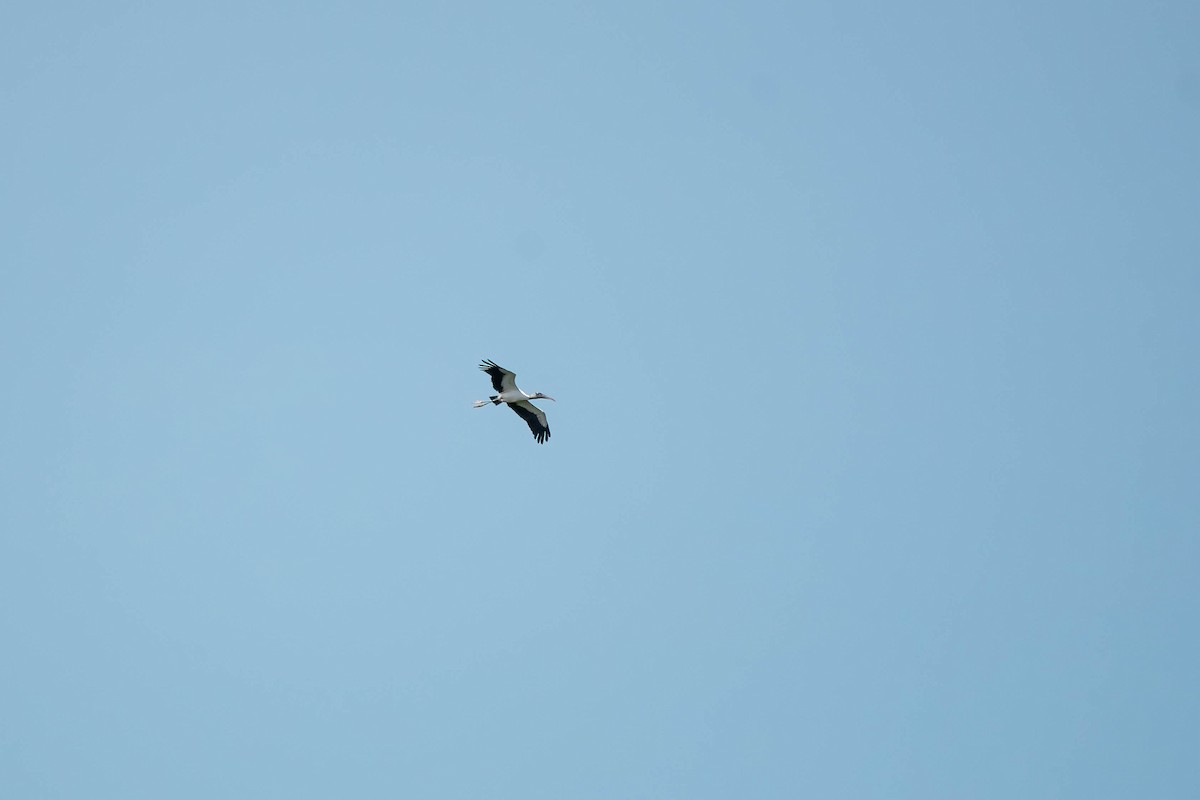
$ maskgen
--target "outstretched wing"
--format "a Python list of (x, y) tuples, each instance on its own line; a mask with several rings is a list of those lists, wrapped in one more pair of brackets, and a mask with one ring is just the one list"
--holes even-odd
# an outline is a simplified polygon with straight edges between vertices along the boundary
[(538, 443), (544, 443), (550, 437), (550, 433), (544, 412), (528, 401), (521, 401), (508, 404), (511, 409), (526, 422)]
[(500, 367), (492, 361), (485, 359), (479, 368), (491, 377), (493, 387), (498, 393), (502, 393), (516, 390), (515, 377), (514, 373)]

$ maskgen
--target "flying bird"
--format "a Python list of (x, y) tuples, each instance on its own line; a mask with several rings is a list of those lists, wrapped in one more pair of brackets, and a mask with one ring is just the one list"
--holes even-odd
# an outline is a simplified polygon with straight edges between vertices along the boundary
[(535, 399), (555, 400), (540, 392), (526, 394), (516, 386), (514, 373), (500, 367), (490, 360), (485, 360), (479, 367), (491, 377), (492, 385), (498, 394), (490, 396), (488, 400), (478, 400), (473, 402), (473, 407), (480, 408), (489, 404), (496, 405), (504, 403), (526, 422), (538, 443), (544, 443), (551, 435), (544, 412), (528, 401)]

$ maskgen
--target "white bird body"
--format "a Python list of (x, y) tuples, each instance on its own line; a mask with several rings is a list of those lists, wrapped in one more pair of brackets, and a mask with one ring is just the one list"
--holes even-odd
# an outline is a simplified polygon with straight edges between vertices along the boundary
[(491, 361), (485, 360), (480, 366), (481, 370), (489, 374), (497, 394), (492, 396), (487, 400), (474, 401), (473, 407), (478, 408), (505, 403), (526, 422), (538, 443), (543, 443), (551, 436), (544, 412), (529, 401), (535, 399), (555, 400), (540, 392), (528, 394), (520, 390), (515, 383), (515, 374), (500, 367)]
[(501, 401), (507, 403), (512, 403), (532, 399), (534, 395), (528, 395), (519, 389), (515, 389), (511, 391), (503, 391), (496, 397)]

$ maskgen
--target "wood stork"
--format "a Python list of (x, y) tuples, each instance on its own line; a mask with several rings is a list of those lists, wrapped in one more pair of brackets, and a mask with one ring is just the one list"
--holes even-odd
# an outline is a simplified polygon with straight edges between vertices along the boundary
[(485, 360), (480, 366), (481, 370), (487, 373), (491, 378), (493, 387), (499, 393), (486, 400), (474, 400), (473, 407), (480, 408), (489, 404), (496, 405), (505, 403), (526, 422), (538, 443), (544, 443), (551, 435), (544, 412), (528, 401), (535, 399), (555, 400), (540, 392), (526, 394), (516, 386), (514, 373), (500, 367), (490, 360)]

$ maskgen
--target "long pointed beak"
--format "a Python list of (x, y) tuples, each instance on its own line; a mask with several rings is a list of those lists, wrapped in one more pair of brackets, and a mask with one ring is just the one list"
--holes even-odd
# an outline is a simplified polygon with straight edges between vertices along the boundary
[(549, 396), (543, 395), (541, 399), (548, 399), (556, 402), (555, 398)]

